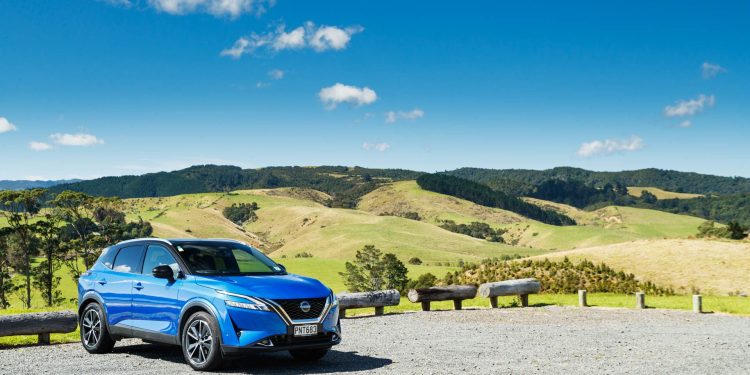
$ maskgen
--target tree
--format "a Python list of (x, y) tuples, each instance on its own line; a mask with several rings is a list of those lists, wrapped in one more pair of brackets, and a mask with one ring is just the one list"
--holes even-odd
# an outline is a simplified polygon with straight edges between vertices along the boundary
[(91, 238), (96, 231), (97, 227), (93, 220), (96, 198), (83, 193), (66, 190), (57, 195), (50, 203), (54, 207), (58, 210), (60, 216), (67, 224), (68, 232), (72, 232), (74, 238), (67, 244), (72, 248), (73, 258), (66, 261), (74, 278), (78, 278), (81, 272), (79, 268), (79, 259), (83, 259), (85, 269), (89, 269), (92, 263), (95, 261), (91, 244)]
[(8, 242), (11, 232), (10, 228), (0, 228), (0, 309), (8, 308), (10, 305), (9, 299), (11, 294), (15, 289), (10, 268)]
[(35, 253), (36, 248), (32, 245), (35, 239), (34, 232), (34, 226), (31, 222), (32, 218), (40, 212), (43, 198), (48, 191), (44, 189), (31, 189), (33, 190), (11, 191), (4, 191), (0, 192), (0, 208), (8, 223), (8, 226), (17, 237), (20, 252), (23, 259), (22, 265), (17, 271), (20, 269), (21, 273), (25, 275), (25, 282), (26, 294), (25, 299), (22, 300), (27, 308), (31, 308), (31, 258)]
[(35, 278), (34, 285), (40, 292), (47, 306), (55, 306), (63, 301), (62, 293), (58, 287), (62, 277), (56, 276), (56, 271), (59, 270), (61, 257), (61, 246), (59, 222), (59, 218), (50, 214), (46, 214), (44, 220), (38, 221), (35, 225), (36, 232), (39, 237), (39, 246), (45, 259), (35, 268), (34, 274)]
[(650, 204), (656, 204), (658, 200), (656, 196), (652, 193), (648, 191), (644, 190), (643, 190), (640, 197), (645, 203)]
[(420, 275), (416, 280), (410, 280), (408, 284), (408, 288), (411, 289), (428, 288), (437, 285), (438, 281), (437, 277), (430, 273)]
[(257, 214), (254, 212), (259, 208), (256, 202), (253, 202), (249, 204), (247, 203), (233, 204), (224, 208), (223, 211), (223, 215), (228, 219), (234, 223), (238, 225), (242, 225), (247, 222), (254, 222), (257, 218)]
[(729, 238), (736, 240), (741, 240), (747, 237), (746, 230), (747, 232), (748, 228), (735, 221), (733, 221), (728, 223), (727, 227), (729, 234)]
[(380, 250), (371, 245), (366, 245), (363, 249), (357, 251), (354, 262), (345, 262), (346, 271), (339, 274), (344, 278), (344, 283), (350, 291), (355, 292), (375, 291), (385, 289), (396, 289), (403, 291), (408, 280), (406, 276), (407, 270), (401, 261), (397, 259), (395, 255), (390, 253), (383, 255)]

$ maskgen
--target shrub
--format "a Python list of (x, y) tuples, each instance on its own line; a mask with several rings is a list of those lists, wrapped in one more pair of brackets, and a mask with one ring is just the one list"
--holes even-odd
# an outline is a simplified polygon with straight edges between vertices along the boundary
[(416, 257), (412, 257), (412, 258), (408, 260), (408, 263), (412, 265), (420, 265), (423, 263), (420, 258)]
[(344, 280), (345, 286), (352, 292), (358, 292), (373, 291), (385, 289), (396, 289), (403, 293), (407, 285), (408, 280), (406, 267), (395, 255), (390, 253), (382, 254), (380, 250), (371, 245), (366, 245), (363, 249), (357, 251), (354, 262), (345, 262), (346, 271), (340, 273)]
[(438, 278), (434, 275), (430, 273), (425, 274), (421, 275), (415, 280), (409, 280), (408, 285), (408, 289), (412, 289), (427, 288), (435, 286), (438, 282)]
[(223, 215), (229, 220), (238, 225), (242, 225), (247, 222), (254, 222), (257, 218), (257, 214), (254, 212), (259, 208), (256, 202), (249, 203), (232, 204), (231, 206), (225, 207), (223, 211)]
[(304, 251), (303, 252), (295, 254), (295, 258), (312, 258), (313, 256), (312, 254)]

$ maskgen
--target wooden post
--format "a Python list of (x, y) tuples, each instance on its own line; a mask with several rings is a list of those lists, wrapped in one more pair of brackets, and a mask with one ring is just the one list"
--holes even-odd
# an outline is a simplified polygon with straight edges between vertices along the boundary
[(346, 318), (346, 309), (341, 308), (339, 311), (339, 314), (340, 318)]
[(498, 298), (497, 296), (494, 296), (490, 297), (490, 304), (491, 308), (497, 308), (498, 306)]
[(456, 310), (461, 310), (462, 308), (462, 301), (460, 300), (453, 300), (454, 308)]
[(384, 307), (382, 306), (378, 306), (376, 307), (375, 308), (375, 316), (382, 316), (384, 313)]
[(644, 309), (646, 308), (645, 299), (645, 294), (642, 292), (636, 292), (636, 308), (640, 309)]
[(522, 294), (519, 296), (520, 298), (521, 307), (528, 307), (528, 294)]
[(430, 301), (422, 301), (421, 303), (422, 311), (430, 311)]
[(579, 306), (582, 307), (587, 307), (587, 291), (585, 290), (579, 290), (578, 293)]
[(50, 343), (50, 333), (41, 333), (39, 334), (38, 335), (38, 344), (41, 345), (49, 345)]
[(696, 313), (702, 313), (702, 296), (700, 295), (693, 295), (693, 312)]

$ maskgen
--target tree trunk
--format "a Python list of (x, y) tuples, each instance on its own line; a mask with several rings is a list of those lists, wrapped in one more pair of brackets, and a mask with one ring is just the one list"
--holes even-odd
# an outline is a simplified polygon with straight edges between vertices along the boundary
[(7, 315), (0, 316), (0, 336), (25, 335), (30, 335), (44, 333), (66, 333), (75, 331), (77, 324), (77, 316), (75, 312), (71, 311), (59, 311), (61, 312), (38, 313)]
[(477, 292), (477, 287), (470, 285), (452, 285), (448, 286), (434, 287), (429, 288), (411, 289), (408, 293), (408, 298), (411, 302), (434, 301), (455, 300), (470, 299), (475, 297)]

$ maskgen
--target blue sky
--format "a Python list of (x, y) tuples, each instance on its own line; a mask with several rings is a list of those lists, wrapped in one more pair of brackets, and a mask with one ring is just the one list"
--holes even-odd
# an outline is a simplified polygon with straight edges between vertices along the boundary
[(547, 168), (564, 165), (600, 170), (616, 170), (652, 167), (750, 177), (750, 3), (743, 1), (454, 2), (352, 1), (167, 0), (55, 1), (19, 0), (0, 2), (0, 153), (3, 162), (0, 179), (53, 178), (89, 178), (106, 175), (138, 174), (206, 163), (259, 167), (273, 165), (355, 165), (436, 171), (466, 166), (496, 168)]

